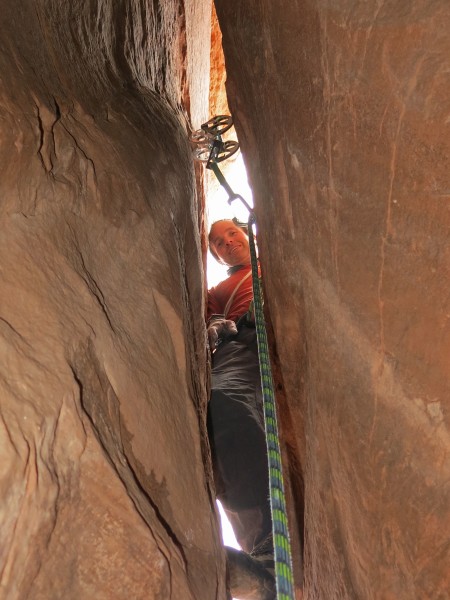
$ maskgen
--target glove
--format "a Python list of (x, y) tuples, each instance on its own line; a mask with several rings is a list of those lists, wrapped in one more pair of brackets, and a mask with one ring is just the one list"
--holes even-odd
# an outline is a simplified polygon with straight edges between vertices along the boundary
[(236, 325), (234, 321), (226, 319), (223, 315), (214, 315), (209, 319), (207, 330), (209, 346), (212, 352), (216, 349), (220, 342), (238, 333)]

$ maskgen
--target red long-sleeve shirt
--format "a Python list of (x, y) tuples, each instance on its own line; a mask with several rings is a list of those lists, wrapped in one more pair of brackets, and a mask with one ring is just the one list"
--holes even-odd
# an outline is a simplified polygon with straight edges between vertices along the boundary
[[(247, 265), (234, 272), (226, 279), (208, 291), (208, 297), (207, 320), (214, 314), (224, 314), (226, 305), (231, 295), (238, 284), (251, 270), (251, 265)], [(236, 321), (241, 316), (248, 311), (249, 305), (253, 297), (252, 278), (250, 275), (241, 285), (237, 291), (233, 299), (227, 314), (225, 318)]]

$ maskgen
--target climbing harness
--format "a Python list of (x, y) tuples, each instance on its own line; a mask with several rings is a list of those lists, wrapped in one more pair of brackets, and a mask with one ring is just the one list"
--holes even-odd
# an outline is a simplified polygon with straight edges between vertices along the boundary
[(195, 159), (207, 162), (207, 168), (211, 169), (228, 194), (228, 204), (238, 199), (242, 202), (249, 212), (248, 228), (253, 284), (253, 297), (258, 350), (262, 386), (264, 415), (269, 474), (270, 499), (273, 535), (276, 587), (278, 600), (294, 600), (294, 591), (293, 574), (281, 458), (277, 421), (274, 390), (263, 310), (262, 293), (258, 272), (258, 264), (253, 229), (255, 218), (253, 211), (244, 199), (233, 191), (218, 167), (217, 163), (228, 158), (238, 150), (239, 146), (238, 142), (222, 142), (222, 134), (229, 130), (233, 124), (230, 116), (221, 115), (212, 118), (197, 131), (191, 134), (191, 140), (197, 146), (194, 152)]

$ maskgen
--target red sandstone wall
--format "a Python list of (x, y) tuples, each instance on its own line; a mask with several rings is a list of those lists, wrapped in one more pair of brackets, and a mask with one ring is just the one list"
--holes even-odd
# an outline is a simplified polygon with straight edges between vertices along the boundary
[[(216, 0), (226, 59), (228, 95), (254, 190), (267, 303), (272, 317), (286, 401), (282, 403), (281, 421), (292, 482), (299, 482), (298, 463), (305, 478), (305, 598), (318, 599), (376, 599), (447, 598), (450, 587), (449, 390), (450, 313), (449, 278), (450, 185), (449, 88), (450, 56), (450, 7), (446, 1), (417, 0), (413, 2), (302, 2), (253, 0), (240, 4)], [(291, 505), (293, 523), (302, 509), (298, 497)], [(294, 542), (298, 544), (298, 527), (293, 527)]]
[(203, 465), (209, 455), (204, 439), (206, 354), (202, 310), (203, 290), (194, 175), (186, 133), (186, 120), (202, 121), (207, 115), (210, 23), (211, 14), (209, 2), (112, 2), (4, 1), (0, 13), (0, 398), (0, 597), (9, 599), (189, 599), (224, 598), (224, 567), (210, 481)]

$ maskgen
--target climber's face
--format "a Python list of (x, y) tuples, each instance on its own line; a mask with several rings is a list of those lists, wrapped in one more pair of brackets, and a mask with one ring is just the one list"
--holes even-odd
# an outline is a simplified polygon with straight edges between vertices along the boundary
[(214, 223), (211, 229), (209, 237), (211, 251), (219, 261), (226, 265), (230, 266), (245, 265), (250, 264), (250, 254), (248, 237), (244, 231), (233, 223), (233, 221), (224, 220)]

